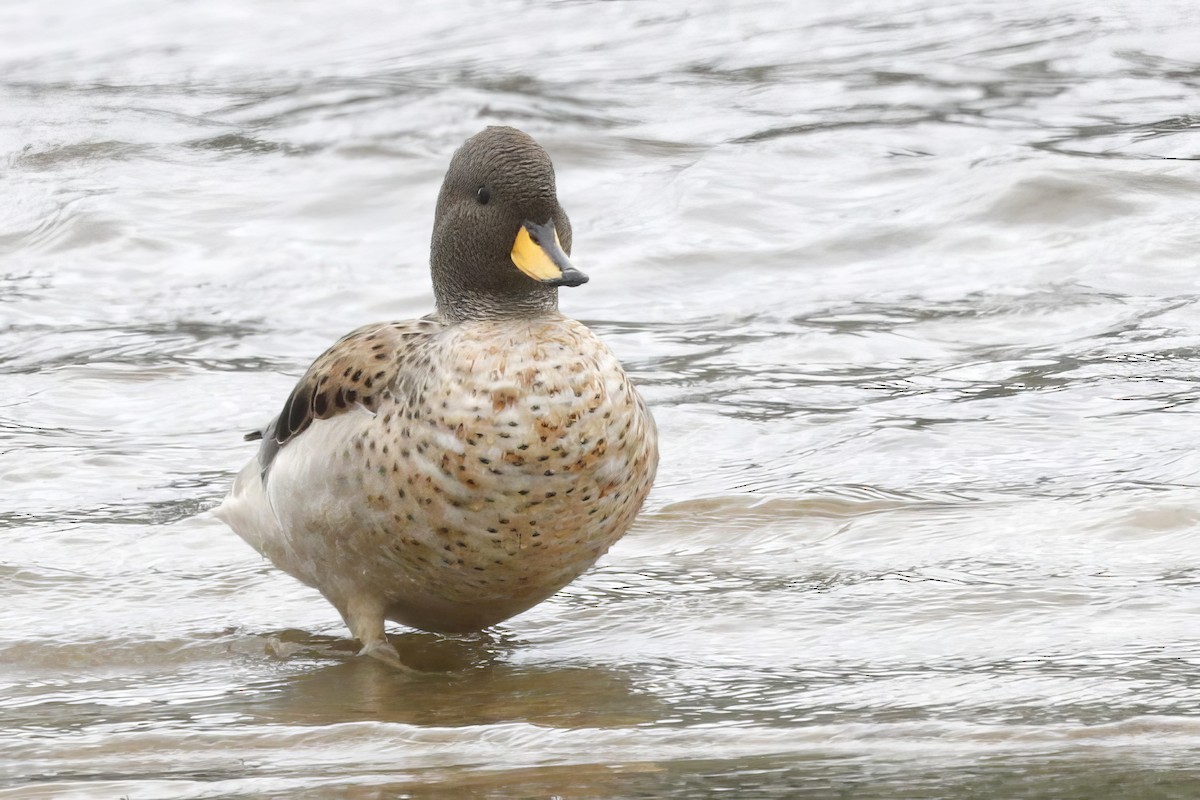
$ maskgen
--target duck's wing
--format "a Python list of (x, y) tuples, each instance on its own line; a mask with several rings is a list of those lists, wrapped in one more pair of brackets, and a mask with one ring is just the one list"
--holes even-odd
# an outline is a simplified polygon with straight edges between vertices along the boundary
[(308, 580), (295, 568), (298, 563), (268, 496), (267, 487), (268, 472), (278, 453), (301, 437), (315, 420), (332, 418), (348, 412), (373, 413), (387, 394), (395, 392), (416, 373), (422, 347), (443, 326), (431, 318), (403, 322), (368, 325), (352, 332), (333, 345), (314, 362), (289, 395), (279, 415), (263, 429), (245, 438), (261, 440), (258, 456), (250, 461), (238, 475), (231, 490), (214, 513), (257, 550), (279, 566), (302, 580)]
[(247, 439), (261, 439), (258, 460), (262, 480), (265, 485), (270, 467), (278, 452), (303, 433), (315, 420), (332, 418), (356, 409), (375, 412), (384, 393), (391, 391), (411, 363), (411, 356), (423, 341), (441, 329), (441, 325), (432, 319), (425, 318), (411, 321), (366, 325), (344, 336), (317, 358), (291, 392), (278, 416), (259, 433), (247, 435)]

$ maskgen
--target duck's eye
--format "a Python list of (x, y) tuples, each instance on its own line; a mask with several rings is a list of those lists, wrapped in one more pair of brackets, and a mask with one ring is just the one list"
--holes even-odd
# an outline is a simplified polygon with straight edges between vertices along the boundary
[(477, 189), (476, 196), (477, 201), (482, 205), (486, 205), (490, 199), (490, 192), (486, 186), (481, 186)]

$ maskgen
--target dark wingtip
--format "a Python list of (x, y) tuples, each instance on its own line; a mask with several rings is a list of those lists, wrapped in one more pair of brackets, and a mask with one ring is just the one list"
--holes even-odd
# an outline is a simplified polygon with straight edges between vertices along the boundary
[(243, 440), (248, 442), (251, 441), (260, 441), (263, 437), (263, 431), (253, 431), (247, 433), (243, 435)]

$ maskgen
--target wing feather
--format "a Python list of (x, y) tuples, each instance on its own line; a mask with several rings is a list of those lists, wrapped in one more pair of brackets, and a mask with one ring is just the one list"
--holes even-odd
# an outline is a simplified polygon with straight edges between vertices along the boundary
[(378, 409), (380, 401), (391, 391), (411, 361), (410, 354), (426, 339), (442, 328), (435, 320), (426, 318), (401, 322), (371, 324), (355, 330), (340, 339), (315, 360), (289, 395), (279, 415), (258, 434), (247, 434), (247, 440), (262, 438), (258, 457), (264, 485), (271, 464), (279, 450), (302, 434), (315, 420), (332, 418), (360, 406), (374, 413)]

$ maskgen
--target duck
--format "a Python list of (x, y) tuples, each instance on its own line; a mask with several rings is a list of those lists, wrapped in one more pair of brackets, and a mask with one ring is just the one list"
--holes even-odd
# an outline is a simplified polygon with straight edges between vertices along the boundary
[(338, 340), (310, 365), (271, 422), (244, 438), (259, 442), (257, 453), (238, 474), (214, 514), (277, 568), (320, 592), (340, 615), (365, 656), (408, 670), (385, 632), (386, 622), (452, 635), (486, 629), (538, 605), (585, 572), (630, 529), (653, 485), (659, 456), (655, 422), (644, 400), (614, 354), (588, 327), (558, 311), (558, 289), (583, 285), (590, 279), (571, 261), (572, 227), (558, 199), (552, 159), (532, 137), (516, 128), (493, 126), (470, 137), (452, 156), (437, 199), (429, 254), (435, 311), (418, 319), (364, 325)]

